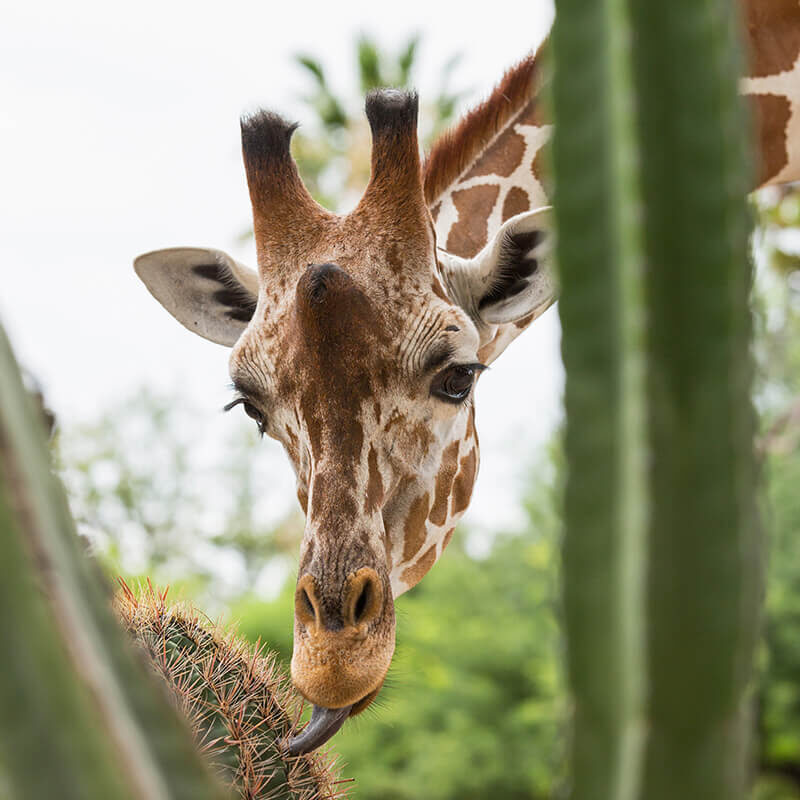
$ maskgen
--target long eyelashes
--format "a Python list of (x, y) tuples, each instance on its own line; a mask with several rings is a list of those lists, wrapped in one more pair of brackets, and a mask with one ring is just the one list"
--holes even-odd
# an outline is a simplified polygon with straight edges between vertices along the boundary
[(264, 435), (266, 427), (266, 420), (263, 414), (245, 397), (239, 396), (223, 407), (223, 412), (228, 412), (238, 405), (242, 406), (247, 416), (256, 421), (258, 429), (260, 435)]

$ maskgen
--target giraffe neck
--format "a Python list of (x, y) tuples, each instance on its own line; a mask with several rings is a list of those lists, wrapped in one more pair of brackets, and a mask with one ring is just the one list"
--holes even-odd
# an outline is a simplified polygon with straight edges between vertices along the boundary
[(784, 183), (800, 179), (800, 2), (796, 0), (748, 0), (745, 4), (745, 20), (749, 59), (748, 75), (741, 80), (740, 87), (742, 93), (750, 97), (754, 113), (759, 161), (758, 186)]
[[(514, 215), (549, 203), (548, 179), (543, 149), (552, 132), (552, 124), (535, 94), (517, 112), (508, 126), (493, 136), (481, 154), (433, 204), (431, 210), (436, 226), (439, 245), (449, 252), (466, 257), (474, 256), (485, 246), (493, 231)], [(800, 180), (800, 0), (784, 0), (778, 3), (766, 3), (762, 0), (749, 0), (746, 5), (750, 68), (740, 84), (742, 94), (750, 98), (755, 119), (760, 170), (754, 188)]]
[[(507, 120), (442, 191), (428, 193), (439, 246), (451, 253), (467, 258), (477, 255), (507, 218), (549, 204), (549, 184), (543, 148), (554, 129), (538, 98), (543, 84), (534, 66), (542, 57), (536, 54), (512, 69), (492, 96), (470, 116), (428, 161), (457, 160), (457, 152), (470, 146), (469, 119), (487, 108), (502, 113), (509, 102), (507, 86), (516, 75), (528, 81), (528, 95), (520, 100)], [(744, 0), (749, 70), (740, 82), (741, 93), (749, 98), (755, 123), (758, 175), (753, 189), (800, 179), (800, 0)], [(532, 321), (532, 317), (495, 328), (480, 357), (487, 364)], [(435, 164), (435, 171), (442, 172), (440, 164)], [(441, 182), (438, 173), (432, 183)]]

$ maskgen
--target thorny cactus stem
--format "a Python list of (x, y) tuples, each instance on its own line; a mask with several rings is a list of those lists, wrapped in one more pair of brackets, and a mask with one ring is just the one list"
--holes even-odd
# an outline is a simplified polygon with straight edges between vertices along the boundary
[(317, 753), (300, 756), (284, 755), (283, 746), (290, 735), (295, 733), (302, 709), (302, 702), (276, 664), (274, 656), (205, 620), (188, 604), (167, 604), (167, 591), (157, 591), (149, 584), (136, 594), (121, 580), (122, 589), (115, 598), (116, 611), (133, 639), (143, 647), (153, 668), (165, 682), (172, 697), (191, 725), (197, 744), (227, 784), (234, 786), (243, 800), (290, 798), (294, 800), (316, 800), (345, 797), (346, 781), (338, 779), (332, 756)]
[(0, 640), (3, 644), (0, 674), (0, 763), (12, 796), (20, 800), (57, 797), (61, 800), (213, 800), (223, 795), (199, 757), (181, 720), (159, 695), (156, 684), (137, 663), (125, 636), (112, 616), (105, 585), (81, 547), (60, 484), (53, 475), (41, 423), (25, 389), (5, 334), (0, 326)]

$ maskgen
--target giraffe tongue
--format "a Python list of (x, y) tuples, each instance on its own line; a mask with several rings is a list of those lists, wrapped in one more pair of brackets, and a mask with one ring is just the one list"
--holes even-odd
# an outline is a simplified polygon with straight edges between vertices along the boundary
[(319, 747), (331, 738), (342, 727), (350, 712), (352, 706), (335, 709), (330, 709), (314, 705), (310, 721), (300, 734), (291, 738), (286, 745), (286, 752), (290, 755), (301, 755), (312, 751)]

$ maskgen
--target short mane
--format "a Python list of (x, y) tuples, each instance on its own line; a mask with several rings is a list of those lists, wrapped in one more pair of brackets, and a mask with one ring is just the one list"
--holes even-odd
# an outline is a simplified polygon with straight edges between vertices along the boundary
[(467, 113), (458, 124), (440, 136), (435, 143), (424, 164), (424, 189), (426, 202), (431, 208), (446, 189), (453, 184), (464, 171), (474, 163), (495, 137), (528, 103), (534, 96), (534, 82), (544, 57), (544, 48), (540, 47), (538, 52), (532, 53), (507, 72), (488, 99)]

